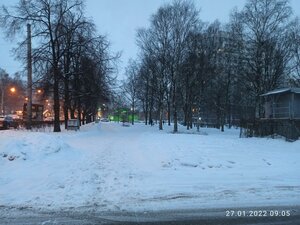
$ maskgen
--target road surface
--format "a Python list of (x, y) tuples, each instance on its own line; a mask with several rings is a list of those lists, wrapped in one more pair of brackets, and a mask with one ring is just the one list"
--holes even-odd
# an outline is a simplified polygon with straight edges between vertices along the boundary
[(97, 224), (110, 225), (136, 225), (140, 224), (145, 225), (163, 225), (167, 224), (174, 225), (253, 225), (293, 225), (300, 224), (300, 206), (280, 207), (241, 208), (237, 209), (230, 209), (230, 210), (243, 212), (256, 211), (263, 209), (269, 212), (273, 210), (280, 212), (290, 211), (290, 216), (226, 216), (226, 211), (229, 209), (204, 209), (164, 211), (154, 212), (98, 212), (94, 210), (74, 211), (62, 211), (58, 212), (54, 211), (50, 211), (36, 210), (28, 208), (22, 208), (6, 207), (2, 206), (0, 209), (0, 224), (3, 225), (93, 225)]

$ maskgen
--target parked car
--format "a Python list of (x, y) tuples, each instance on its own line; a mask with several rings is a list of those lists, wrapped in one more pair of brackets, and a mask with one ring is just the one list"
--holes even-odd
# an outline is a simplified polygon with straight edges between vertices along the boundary
[(107, 118), (103, 118), (99, 121), (104, 122), (109, 122), (111, 121)]
[(122, 126), (127, 127), (131, 126), (130, 125), (130, 123), (126, 121), (125, 120), (122, 124)]
[(13, 117), (11, 116), (0, 116), (0, 129), (10, 129), (8, 128), (12, 127), (16, 129), (19, 125), (17, 120), (13, 119)]

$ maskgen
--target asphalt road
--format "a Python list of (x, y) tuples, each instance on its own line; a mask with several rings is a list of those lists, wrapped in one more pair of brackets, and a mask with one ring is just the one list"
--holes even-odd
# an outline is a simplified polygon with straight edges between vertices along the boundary
[[(167, 211), (149, 212), (98, 212), (94, 210), (83, 210), (76, 211), (72, 210), (55, 212), (57, 211), (50, 211), (36, 210), (28, 208), (0, 207), (0, 225), (98, 225), (136, 225), (140, 224), (145, 225), (212, 225), (295, 225), (300, 224), (300, 206), (280, 207), (241, 208), (235, 209), (203, 209)], [(266, 211), (268, 215), (271, 212), (290, 212), (290, 216), (276, 216), (264, 215), (250, 216), (249, 212), (257, 212), (261, 210)], [(236, 213), (236, 215), (229, 216), (229, 213), (226, 217), (226, 210), (232, 210), (231, 213)], [(237, 212), (242, 212), (247, 214), (247, 216), (237, 215)]]

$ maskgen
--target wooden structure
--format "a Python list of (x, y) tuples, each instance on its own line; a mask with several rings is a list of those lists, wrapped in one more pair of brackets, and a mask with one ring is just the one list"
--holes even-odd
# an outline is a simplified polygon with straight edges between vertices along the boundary
[(264, 112), (264, 116), (259, 119), (256, 123), (254, 128), (254, 132), (260, 136), (264, 136), (273, 135), (277, 134), (283, 136), (288, 140), (293, 141), (298, 140), (300, 136), (300, 88), (283, 88), (281, 89), (277, 89), (266, 93), (260, 96), (265, 99)]
[(260, 96), (265, 98), (265, 102), (264, 109), (265, 114), (263, 118), (268, 119), (300, 119), (300, 88), (281, 88), (283, 89), (279, 89), (268, 92)]

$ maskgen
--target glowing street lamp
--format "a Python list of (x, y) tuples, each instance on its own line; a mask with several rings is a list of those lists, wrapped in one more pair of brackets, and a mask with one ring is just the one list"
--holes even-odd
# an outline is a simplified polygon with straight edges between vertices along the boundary
[(11, 93), (15, 93), (16, 92), (16, 88), (15, 87), (11, 87), (10, 90)]

